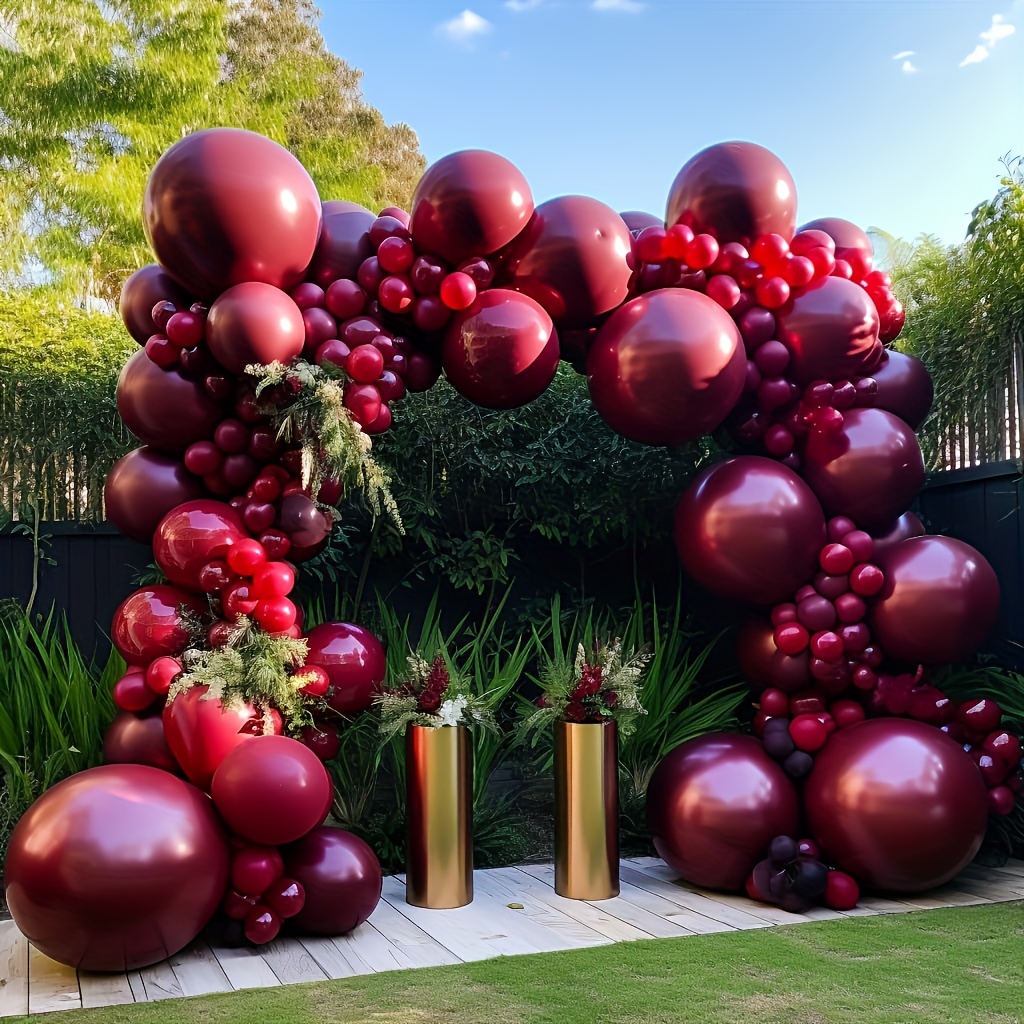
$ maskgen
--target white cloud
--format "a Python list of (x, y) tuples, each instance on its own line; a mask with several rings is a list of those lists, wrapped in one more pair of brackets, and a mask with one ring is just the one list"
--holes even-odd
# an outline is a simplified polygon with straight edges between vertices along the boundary
[(484, 18), (469, 9), (465, 9), (457, 16), (437, 26), (437, 31), (455, 42), (471, 46), (476, 38), (492, 31), (494, 26)]
[(915, 73), (919, 70), (909, 59), (903, 61), (901, 67), (902, 72), (906, 74), (911, 74)]
[(515, 12), (524, 12), (539, 7), (543, 2), (543, 0), (505, 0), (504, 6)]
[(638, 0), (592, 0), (591, 6), (593, 10), (602, 11), (614, 11), (626, 13), (640, 13), (646, 5)]
[(892, 60), (903, 60), (910, 57), (916, 55), (916, 51), (904, 50), (892, 56)]
[(962, 60), (959, 66), (962, 67), (972, 64), (979, 63), (987, 59), (990, 55), (990, 51), (983, 45), (979, 45)]
[(992, 16), (992, 23), (990, 28), (986, 31), (981, 33), (980, 37), (987, 43), (989, 47), (994, 47), (998, 41), (1014, 34), (1017, 28), (1012, 24), (1005, 23), (1002, 15), (997, 14)]

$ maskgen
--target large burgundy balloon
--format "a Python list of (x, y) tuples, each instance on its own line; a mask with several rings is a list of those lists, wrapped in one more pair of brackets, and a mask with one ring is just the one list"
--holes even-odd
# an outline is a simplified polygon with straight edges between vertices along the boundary
[(348, 933), (368, 919), (379, 902), (382, 889), (382, 872), (374, 851), (362, 840), (351, 833), (337, 828), (322, 825), (284, 851), (286, 875), (300, 883), (307, 893), (303, 910), (290, 922), (301, 931), (334, 936)]
[(466, 150), (447, 155), (428, 167), (418, 183), (412, 201), (410, 228), (418, 250), (440, 256), (454, 266), (472, 256), (487, 256), (508, 244), (523, 230), (534, 211), (533, 197), (525, 177), (512, 163), (497, 154), (482, 150)]
[(143, 203), (143, 221), (147, 236), (161, 265), (190, 291), (207, 299), (241, 282), (261, 282), (287, 290), (299, 282), (313, 255), (321, 228), (321, 203), (312, 179), (297, 159), (283, 147), (261, 135), (233, 128), (215, 128), (192, 133), (171, 146), (154, 166), (146, 186)]
[(122, 287), (118, 304), (118, 310), (129, 333), (139, 344), (144, 344), (152, 334), (158, 333), (152, 317), (153, 307), (160, 301), (170, 301), (183, 310), (188, 309), (191, 301), (184, 289), (157, 264), (149, 264), (141, 268), (127, 278)]
[(774, 641), (774, 627), (769, 620), (753, 616), (742, 625), (737, 635), (736, 652), (740, 668), (748, 682), (759, 687), (778, 687), (790, 694), (813, 685), (813, 679), (810, 673), (810, 653), (806, 650), (797, 655), (787, 655), (778, 650)]
[(650, 226), (663, 227), (663, 221), (655, 215), (640, 211), (628, 211), (619, 213), (623, 221), (632, 234), (636, 234), (645, 228)]
[(839, 381), (852, 377), (870, 375), (880, 364), (885, 352), (879, 340), (879, 317), (874, 304), (864, 289), (854, 282), (838, 277), (828, 277), (813, 283), (801, 291), (776, 313), (777, 337), (791, 352), (787, 374), (803, 386), (816, 380)]
[(326, 289), (331, 283), (341, 278), (355, 279), (359, 267), (363, 260), (373, 255), (374, 249), (369, 236), (369, 229), (376, 219), (375, 215), (364, 207), (356, 203), (337, 200), (322, 203), (322, 228), (319, 240), (306, 277)]
[(314, 752), (298, 741), (284, 736), (259, 736), (256, 741), (238, 745), (226, 755), (214, 773), (210, 789), (215, 806), (233, 833), (257, 844), (275, 846), (296, 841), (322, 823), (331, 806), (333, 786), (326, 769)]
[(845, 411), (842, 428), (834, 433), (812, 432), (808, 437), (803, 455), (803, 475), (829, 515), (846, 515), (865, 531), (885, 530), (907, 511), (924, 482), (924, 461), (915, 433), (906, 423), (889, 412), (875, 408), (856, 408)]
[(761, 235), (774, 232), (789, 240), (793, 236), (796, 220), (797, 196), (794, 181), (782, 161), (767, 149), (749, 142), (728, 142), (710, 146), (693, 156), (679, 172), (670, 188), (666, 217), (666, 224), (687, 223), (696, 231), (713, 233), (720, 243), (737, 242), (748, 246)]
[(549, 201), (538, 207), (528, 225), (507, 251), (497, 284), (529, 294), (548, 311), (558, 328), (584, 328), (592, 326), (596, 318), (616, 308), (627, 298), (631, 271), (626, 259), (631, 252), (631, 235), (621, 217), (609, 207), (595, 199), (581, 196), (564, 196)]
[(281, 290), (270, 285), (256, 282), (248, 282), (236, 285), (222, 293), (211, 305), (207, 322), (207, 340), (210, 351), (227, 369), (236, 374), (242, 374), (248, 364), (268, 364), (275, 361), (287, 364), (302, 352), (305, 336), (305, 329), (301, 311), (291, 297)]
[(161, 519), (177, 505), (199, 498), (206, 493), (202, 481), (188, 471), (180, 460), (160, 453), (147, 447), (142, 447), (129, 453), (118, 461), (107, 475), (104, 488), (104, 503), (106, 516), (120, 532), (143, 543), (151, 543), (154, 532)]
[(457, 391), (477, 404), (489, 408), (506, 409), (521, 406), (537, 398), (550, 385), (557, 369), (560, 356), (559, 342), (550, 317), (541, 305), (526, 295), (504, 289), (490, 289), (481, 293), (468, 309), (454, 318), (445, 335), (441, 355), (446, 377)]
[(130, 357), (122, 369), (116, 389), (116, 400), (118, 411), (128, 429), (146, 445), (165, 453), (180, 454), (193, 442), (210, 438), (223, 413), (221, 407), (209, 396), (201, 382), (187, 379), (175, 368), (163, 369), (151, 361), (144, 350), (139, 350)]
[(178, 506), (165, 516), (158, 526), (153, 539), (154, 556), (157, 564), (171, 582), (196, 591), (200, 591), (199, 572), (212, 560), (225, 558), (228, 548), (248, 535), (237, 512), (227, 504), (215, 500), (199, 499)]
[(883, 553), (902, 541), (909, 538), (923, 535), (927, 532), (919, 517), (912, 512), (905, 512), (890, 529), (883, 533), (873, 535), (874, 543), (873, 558), (877, 560), (882, 557)]
[(660, 289), (636, 298), (615, 311), (599, 331), (587, 358), (588, 381), (591, 398), (600, 416), (619, 434), (647, 444), (680, 445), (711, 432), (723, 422), (742, 394), (746, 370), (746, 357), (740, 334), (732, 318), (719, 305), (700, 292), (681, 289)]
[(176, 774), (181, 770), (167, 743), (161, 713), (144, 715), (121, 710), (104, 734), (103, 755), (105, 763), (146, 765)]
[(327, 673), (332, 684), (326, 700), (334, 710), (347, 715), (355, 714), (369, 707), (386, 673), (386, 658), (384, 649), (380, 642), (370, 631), (359, 625), (341, 622), (327, 622), (311, 629), (306, 638), (309, 650), (305, 663), (321, 666)]
[(800, 231), (816, 230), (824, 232), (832, 238), (835, 243), (835, 257), (870, 269), (873, 256), (873, 247), (867, 234), (856, 224), (842, 218), (834, 217), (826, 217), (814, 220), (801, 226)]
[(41, 953), (76, 969), (100, 971), (134, 970), (168, 958), (193, 940), (213, 915), (223, 895), (228, 875), (227, 841), (209, 799), (196, 788), (168, 773), (145, 765), (104, 765), (74, 775), (47, 791), (25, 814), (12, 834), (5, 865), (6, 898), (17, 927)]
[(981, 845), (987, 822), (987, 790), (975, 763), (952, 738), (930, 725), (904, 718), (879, 718), (865, 721), (835, 733), (818, 756), (804, 789), (805, 806), (812, 833), (830, 860), (867, 887), (897, 893), (920, 892), (946, 883), (972, 860)]
[(915, 431), (921, 426), (930, 411), (934, 395), (932, 378), (923, 363), (914, 356), (890, 350), (885, 361), (870, 375), (877, 381), (877, 397), (875, 407), (886, 410), (901, 418)]
[(891, 657), (911, 663), (937, 664), (962, 660), (972, 654), (990, 633), (997, 619), (1000, 600), (999, 583), (991, 566), (979, 552), (966, 543), (949, 537), (920, 536), (907, 539), (889, 549), (876, 559), (885, 576), (885, 586), (869, 609), (867, 620), (873, 634)]
[(724, 733), (704, 735), (678, 746), (662, 759), (654, 773), (647, 792), (647, 822), (657, 853), (689, 882), (712, 889), (739, 890), (775, 835), (794, 835), (799, 822), (799, 802), (795, 788), (779, 764), (772, 760), (755, 737)]
[(157, 584), (140, 588), (123, 601), (116, 611), (112, 620), (111, 637), (114, 646), (129, 665), (146, 665), (157, 657), (178, 655), (189, 645), (191, 635), (181, 615), (183, 609), (199, 615), (204, 606), (195, 596), (172, 586)]
[(685, 569), (701, 584), (721, 596), (765, 606), (790, 599), (797, 588), (814, 575), (820, 550), (826, 540), (826, 526), (821, 506), (808, 485), (789, 469), (770, 459), (753, 456), (740, 456), (711, 466), (696, 477), (683, 494), (676, 512), (675, 539)]

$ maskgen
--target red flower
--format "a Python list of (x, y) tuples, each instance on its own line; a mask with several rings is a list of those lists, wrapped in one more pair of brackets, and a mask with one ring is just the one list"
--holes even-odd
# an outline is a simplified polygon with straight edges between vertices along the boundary
[(542, 695), (537, 698), (535, 702), (535, 706), (542, 709), (547, 708), (551, 706), (546, 696), (542, 694)]
[(571, 722), (583, 722), (587, 716), (587, 712), (585, 707), (580, 701), (572, 701), (565, 706), (565, 718)]
[(439, 654), (433, 661), (424, 686), (424, 691), (440, 695), (447, 689), (450, 683), (450, 677), (443, 658)]
[(419, 709), (424, 712), (432, 713), (437, 711), (442, 703), (440, 694), (429, 692), (425, 692), (420, 695), (418, 702)]
[(618, 693), (612, 689), (605, 689), (601, 695), (606, 706), (610, 708), (615, 707), (618, 701)]
[(595, 695), (601, 690), (602, 684), (602, 668), (598, 666), (585, 665), (581, 674), (581, 680), (579, 685), (583, 690), (586, 695)]

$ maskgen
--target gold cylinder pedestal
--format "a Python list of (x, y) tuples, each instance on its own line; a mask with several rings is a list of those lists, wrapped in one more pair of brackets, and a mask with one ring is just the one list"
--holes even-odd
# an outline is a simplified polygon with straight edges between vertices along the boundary
[(615, 722), (591, 723), (572, 723), (561, 721), (555, 723), (554, 766), (555, 780), (555, 891), (565, 897), (589, 901), (608, 899), (619, 894), (618, 788), (617, 733)]
[(472, 789), (472, 747), (468, 730), (463, 726), (443, 726), (438, 728), (410, 725), (406, 734), (407, 807), (407, 847), (406, 896), (408, 904), (431, 909), (449, 909), (469, 904), (473, 898)]

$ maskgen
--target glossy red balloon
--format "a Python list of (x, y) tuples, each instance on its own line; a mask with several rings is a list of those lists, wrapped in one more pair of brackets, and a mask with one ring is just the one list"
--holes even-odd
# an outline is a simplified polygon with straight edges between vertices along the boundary
[(354, 279), (361, 263), (375, 253), (368, 231), (376, 219), (374, 214), (357, 203), (337, 200), (322, 203), (322, 230), (307, 275), (309, 279), (325, 289), (340, 277)]
[(527, 294), (541, 304), (551, 316), (558, 328), (588, 328), (600, 316), (616, 308), (627, 298), (631, 273), (627, 258), (631, 252), (631, 236), (623, 220), (614, 210), (597, 200), (581, 196), (563, 196), (540, 205), (523, 232), (509, 248), (495, 283)]
[(466, 150), (447, 155), (428, 167), (418, 183), (412, 201), (410, 227), (417, 251), (439, 256), (455, 266), (469, 257), (489, 255), (507, 245), (523, 230), (534, 211), (534, 202), (526, 179), (512, 163), (497, 154), (482, 150)]
[(737, 634), (736, 651), (740, 667), (749, 682), (758, 686), (770, 686), (779, 688), (787, 693), (793, 693), (811, 685), (810, 664), (810, 654), (806, 650), (797, 655), (786, 655), (777, 649), (773, 636), (774, 630), (771, 622), (757, 617), (753, 617), (744, 623)]
[(141, 715), (127, 710), (118, 713), (104, 735), (103, 750), (104, 762), (112, 764), (131, 764), (146, 765), (179, 775), (181, 770), (167, 743), (161, 714)]
[(791, 598), (795, 590), (815, 574), (818, 555), (826, 537), (825, 518), (817, 498), (800, 477), (772, 459), (743, 455), (711, 466), (698, 475), (684, 492), (676, 512), (674, 539), (685, 569), (702, 585), (722, 596), (758, 605), (771, 605)]
[(812, 833), (832, 862), (869, 888), (897, 893), (924, 891), (946, 883), (971, 861), (981, 845), (987, 822), (987, 790), (973, 761), (956, 742), (932, 726), (906, 719), (877, 717), (836, 732), (816, 758), (815, 765), (804, 786), (804, 802)]
[(386, 658), (384, 649), (380, 642), (370, 631), (359, 625), (341, 622), (328, 622), (315, 627), (307, 633), (308, 655), (305, 663), (319, 666), (327, 672), (332, 688), (327, 697), (329, 705), (340, 713), (350, 715), (366, 709), (370, 704), (386, 674)]
[(196, 591), (202, 590), (199, 580), (200, 571), (212, 560), (224, 559), (230, 546), (249, 536), (239, 514), (228, 505), (218, 501), (202, 499), (180, 505), (167, 514), (158, 526), (153, 539), (154, 556), (157, 564), (171, 582)]
[(655, 215), (640, 211), (628, 211), (620, 213), (620, 215), (630, 232), (635, 235), (647, 227), (657, 227), (662, 228), (664, 225), (662, 220)]
[(140, 345), (144, 345), (150, 336), (158, 332), (152, 317), (153, 308), (159, 301), (171, 301), (182, 311), (187, 310), (192, 301), (185, 290), (157, 264), (149, 264), (141, 268), (126, 279), (122, 287), (118, 303), (118, 310), (129, 333)]
[(180, 454), (193, 442), (209, 438), (223, 414), (222, 407), (209, 396), (201, 382), (187, 379), (175, 368), (163, 369), (152, 362), (142, 349), (131, 356), (122, 369), (116, 389), (116, 400), (118, 411), (128, 429), (146, 445), (163, 452)]
[(236, 374), (242, 374), (248, 364), (268, 364), (275, 361), (287, 364), (302, 353), (305, 337), (305, 328), (301, 312), (290, 296), (280, 289), (264, 283), (249, 282), (236, 285), (222, 293), (211, 305), (207, 323), (207, 340), (210, 351), (224, 367)]
[(274, 141), (252, 132), (230, 128), (213, 128), (189, 134), (168, 148), (150, 173), (143, 200), (143, 221), (146, 234), (161, 265), (190, 291), (207, 299), (241, 282), (261, 282), (286, 290), (299, 283), (313, 255), (321, 229), (321, 203), (312, 179), (297, 159)]
[(799, 291), (793, 299), (776, 312), (777, 329), (776, 336), (790, 351), (790, 362), (786, 373), (799, 384), (806, 385), (816, 380), (837, 381), (856, 376), (869, 376), (880, 364), (885, 352), (879, 340), (879, 318), (873, 303), (865, 290), (851, 281), (836, 277), (826, 277)]
[(926, 534), (926, 529), (918, 516), (912, 512), (905, 512), (886, 533), (873, 535), (874, 544), (873, 559), (879, 559), (883, 553), (902, 541), (911, 537), (920, 536)]
[(799, 802), (796, 789), (779, 764), (768, 756), (757, 738), (717, 732), (688, 741), (670, 752), (657, 766), (647, 792), (647, 822), (657, 853), (690, 883), (714, 889), (738, 891), (775, 836), (795, 834), (799, 821)]
[(346, 934), (367, 920), (379, 902), (382, 889), (382, 872), (376, 855), (366, 843), (351, 833), (338, 828), (321, 825), (300, 841), (283, 850), (287, 875), (304, 887), (306, 897), (303, 909), (291, 920), (300, 931), (334, 936)]
[(330, 777), (319, 758), (299, 741), (283, 736), (259, 736), (255, 742), (241, 744), (228, 753), (213, 775), (210, 790), (215, 805), (232, 832), (254, 843), (276, 846), (298, 840), (323, 821), (332, 801), (333, 789)]
[(828, 434), (816, 431), (809, 434), (803, 453), (802, 475), (830, 515), (846, 514), (864, 530), (885, 530), (907, 511), (924, 482), (924, 461), (915, 433), (904, 421), (884, 410), (873, 408), (855, 408), (845, 411), (842, 427), (836, 432)]
[(877, 383), (877, 397), (875, 407), (889, 411), (903, 420), (915, 431), (920, 427), (931, 409), (934, 393), (932, 378), (922, 362), (914, 356), (888, 350), (886, 359), (871, 375)]
[(988, 636), (997, 621), (1000, 599), (1000, 586), (992, 567), (980, 553), (968, 544), (949, 537), (921, 536), (904, 540), (875, 559), (885, 575), (885, 586), (869, 608), (867, 620), (873, 635), (890, 657), (911, 663), (937, 664), (963, 660), (972, 654)]
[(850, 264), (856, 275), (855, 280), (861, 280), (871, 267), (873, 256), (873, 247), (867, 234), (857, 225), (845, 219), (836, 217), (827, 217), (814, 220), (800, 227), (801, 232), (810, 230), (823, 231), (835, 241), (835, 260), (843, 260)]
[(776, 233), (788, 241), (793, 235), (796, 221), (797, 195), (793, 178), (781, 160), (769, 150), (750, 142), (727, 142), (713, 145), (696, 154), (681, 169), (672, 184), (667, 205), (666, 224), (686, 223), (698, 233), (709, 232), (721, 243), (738, 242), (748, 247), (761, 235)]
[(116, 463), (107, 475), (104, 487), (104, 506), (107, 519), (113, 523), (121, 533), (143, 543), (149, 544), (160, 521), (167, 513), (180, 504), (202, 497), (206, 492), (201, 479), (190, 473), (179, 459), (158, 452), (146, 446), (130, 452)]
[(483, 291), (468, 309), (455, 316), (445, 335), (441, 353), (443, 367), (448, 380), (458, 392), (477, 404), (489, 408), (506, 409), (525, 405), (544, 392), (554, 377), (560, 357), (559, 342), (550, 317), (541, 305), (526, 295), (502, 288)]
[(197, 936), (220, 904), (228, 874), (228, 846), (214, 809), (203, 793), (177, 777), (149, 766), (118, 764), (81, 771), (50, 789), (26, 812), (12, 834), (5, 864), (5, 896), (17, 927), (39, 951), (57, 961), (80, 970), (121, 972), (147, 966), (173, 955)]
[(711, 432), (723, 422), (742, 394), (746, 372), (746, 358), (741, 336), (732, 318), (718, 304), (699, 292), (682, 289), (661, 289), (636, 298), (615, 311), (598, 332), (586, 359), (590, 396), (601, 417), (619, 434), (643, 443), (659, 445), (681, 445)]
[(328, 542), (332, 527), (332, 520), (311, 499), (300, 493), (285, 495), (280, 503), (277, 520), (277, 525), (282, 532), (287, 535), (292, 545), (288, 552), (289, 560), (296, 563), (308, 560), (324, 549)]
[(179, 654), (190, 644), (191, 636), (180, 612), (184, 609), (199, 615), (204, 611), (204, 603), (193, 595), (172, 586), (157, 584), (140, 588), (123, 601), (114, 614), (111, 629), (111, 639), (118, 652), (129, 665), (146, 666), (155, 658)]

